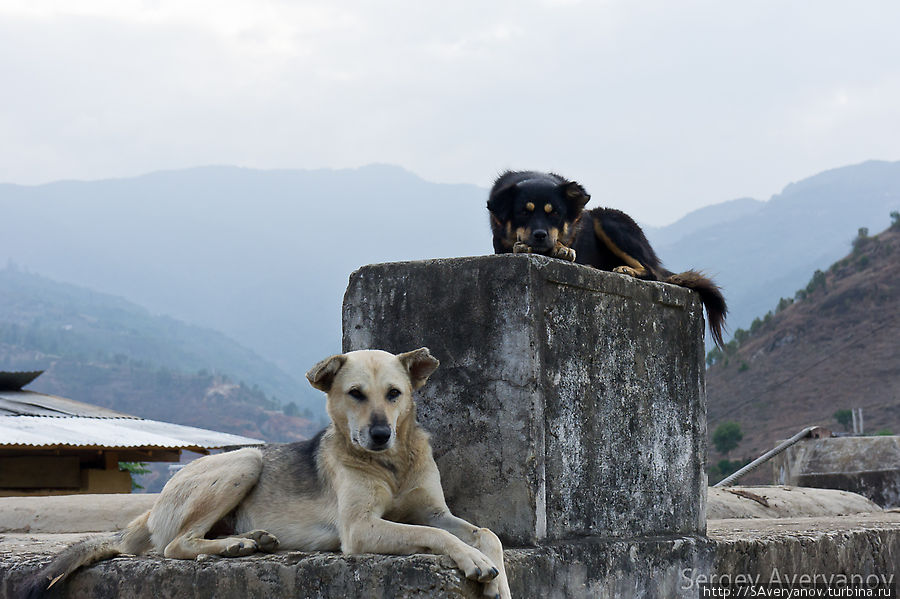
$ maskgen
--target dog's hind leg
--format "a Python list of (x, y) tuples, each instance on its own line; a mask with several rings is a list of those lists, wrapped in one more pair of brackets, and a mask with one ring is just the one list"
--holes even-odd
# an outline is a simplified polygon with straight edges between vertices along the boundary
[(176, 474), (165, 486), (151, 512), (148, 522), (155, 548), (169, 558), (192, 559), (201, 554), (215, 554), (230, 557), (247, 555), (258, 550), (260, 544), (270, 547), (278, 543), (272, 536), (260, 531), (216, 539), (205, 539), (210, 529), (238, 506), (257, 483), (262, 469), (262, 453), (253, 447), (209, 456), (193, 461)]
[(239, 557), (248, 555), (258, 551), (270, 553), (275, 551), (280, 543), (275, 536), (264, 530), (255, 530), (244, 533), (237, 533), (231, 536), (225, 536), (214, 539), (201, 538), (188, 534), (177, 537), (164, 549), (166, 557), (181, 559), (193, 559), (202, 554), (219, 555), (226, 557)]
[(249, 555), (259, 550), (258, 544), (255, 540), (245, 537), (226, 537), (218, 539), (206, 539), (189, 532), (176, 538), (166, 546), (164, 553), (165, 557), (179, 559), (193, 559), (202, 554), (219, 555), (225, 557), (239, 557)]
[(634, 268), (629, 266), (619, 266), (614, 268), (613, 267), (613, 272), (628, 275), (637, 278), (646, 278), (648, 272), (642, 265), (638, 268)]
[[(659, 260), (640, 228), (630, 217), (619, 211), (610, 209), (599, 209), (592, 212), (595, 237), (600, 246), (605, 248), (620, 264), (610, 269), (614, 272), (638, 278), (653, 280), (658, 279), (661, 268)], [(597, 264), (593, 265), (604, 268)]]
[(236, 534), (235, 537), (243, 538), (252, 540), (256, 542), (259, 551), (266, 552), (272, 552), (276, 551), (279, 544), (278, 539), (270, 533), (264, 530), (254, 530), (249, 532)]

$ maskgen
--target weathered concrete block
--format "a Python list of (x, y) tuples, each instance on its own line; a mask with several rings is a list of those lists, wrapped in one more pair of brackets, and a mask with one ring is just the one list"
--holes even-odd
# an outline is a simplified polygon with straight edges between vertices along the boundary
[(449, 505), (459, 515), (496, 531), (507, 543), (526, 544), (585, 535), (632, 536), (705, 532), (705, 417), (703, 321), (700, 303), (692, 292), (670, 285), (646, 282), (540, 256), (508, 255), (365, 266), (351, 275), (343, 307), (343, 350), (370, 348), (398, 351), (427, 345), (443, 363), (419, 396), (419, 419), (433, 434), (432, 442)]
[(826, 488), (845, 490), (865, 496), (884, 508), (900, 507), (900, 436), (886, 436), (856, 437), (841, 437), (804, 440), (794, 445), (773, 459), (774, 478), (776, 483), (796, 486)]

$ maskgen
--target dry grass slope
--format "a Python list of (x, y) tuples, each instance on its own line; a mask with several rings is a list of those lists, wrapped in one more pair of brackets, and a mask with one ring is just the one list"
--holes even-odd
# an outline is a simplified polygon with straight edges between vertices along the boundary
[[(833, 265), (826, 273), (817, 272), (807, 288), (799, 292), (795, 302), (782, 301), (780, 310), (760, 322), (726, 353), (707, 372), (709, 432), (725, 420), (736, 420), (741, 426), (745, 437), (729, 458), (754, 458), (807, 425), (817, 424), (841, 430), (833, 415), (839, 409), (863, 408), (866, 432), (889, 430), (900, 434), (900, 264), (900, 226), (895, 225), (877, 236), (855, 239), (853, 252)], [(763, 467), (753, 480), (768, 483), (769, 470)], [(710, 445), (710, 464), (722, 458)]]

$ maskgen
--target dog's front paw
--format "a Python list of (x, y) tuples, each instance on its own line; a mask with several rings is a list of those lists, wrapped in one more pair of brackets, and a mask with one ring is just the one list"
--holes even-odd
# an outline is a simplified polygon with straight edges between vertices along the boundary
[(513, 254), (526, 253), (532, 253), (532, 248), (523, 242), (519, 241), (513, 245)]
[(500, 581), (500, 577), (495, 578), (495, 579), (484, 584), (483, 595), (492, 599), (511, 599), (511, 594), (505, 579), (501, 585)]
[(557, 245), (551, 253), (551, 256), (560, 259), (573, 262), (576, 260), (576, 253), (573, 249), (561, 244), (557, 244)]
[(484, 584), (483, 595), (496, 599), (510, 599), (511, 597), (509, 586), (503, 563), (503, 550), (502, 545), (498, 537), (490, 530), (486, 528), (479, 528), (475, 533), (475, 542), (472, 544), (492, 560), (500, 560), (495, 562), (500, 571), (496, 577)]
[(275, 536), (263, 530), (255, 530), (242, 535), (249, 539), (255, 541), (259, 550), (263, 552), (275, 552), (280, 542)]
[(497, 577), (500, 572), (489, 559), (480, 551), (470, 546), (466, 546), (452, 556), (457, 565), (464, 573), (467, 578), (481, 582), (487, 582)]

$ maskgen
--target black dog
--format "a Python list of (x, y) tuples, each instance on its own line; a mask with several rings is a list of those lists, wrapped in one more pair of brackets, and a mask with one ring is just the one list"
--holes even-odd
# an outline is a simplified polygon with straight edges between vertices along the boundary
[(702, 274), (692, 270), (677, 274), (664, 269), (640, 227), (629, 216), (618, 210), (607, 208), (583, 210), (590, 197), (581, 185), (555, 174), (526, 171), (508, 171), (498, 178), (491, 190), (487, 206), (490, 213), (495, 253), (539, 253), (647, 280), (657, 280), (696, 290), (707, 311), (712, 338), (719, 347), (723, 345), (722, 335), (727, 306), (718, 285)]

